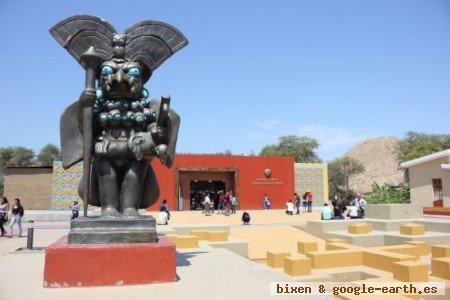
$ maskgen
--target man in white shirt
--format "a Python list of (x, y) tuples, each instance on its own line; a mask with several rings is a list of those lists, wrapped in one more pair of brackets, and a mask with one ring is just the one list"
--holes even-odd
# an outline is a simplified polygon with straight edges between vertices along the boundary
[(358, 215), (359, 210), (358, 207), (354, 206), (348, 206), (347, 205), (346, 210), (343, 214), (343, 218), (346, 219), (355, 219), (359, 217), (359, 213)]
[(286, 203), (287, 207), (286, 214), (293, 215), (295, 209), (294, 202), (293, 204), (292, 200), (290, 200)]
[(363, 199), (361, 194), (358, 194), (356, 198), (352, 201), (351, 205), (355, 206), (357, 207), (360, 214), (362, 217), (364, 214), (364, 208), (367, 203), (365, 199), (364, 198)]

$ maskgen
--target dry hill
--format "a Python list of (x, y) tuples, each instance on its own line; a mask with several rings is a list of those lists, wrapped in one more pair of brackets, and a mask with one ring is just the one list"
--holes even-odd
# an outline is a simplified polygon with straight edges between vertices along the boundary
[(358, 160), (364, 165), (365, 171), (352, 177), (350, 181), (350, 188), (356, 192), (366, 193), (371, 192), (372, 188), (371, 187), (373, 182), (376, 182), (380, 184), (387, 182), (397, 185), (403, 184), (404, 178), (403, 171), (399, 169), (398, 165), (397, 156), (400, 141), (394, 137), (378, 137), (361, 142), (349, 150), (345, 155)]

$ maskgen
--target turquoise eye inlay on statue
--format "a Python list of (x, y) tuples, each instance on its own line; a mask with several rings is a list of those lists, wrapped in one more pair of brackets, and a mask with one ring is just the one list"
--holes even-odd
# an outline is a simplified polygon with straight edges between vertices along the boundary
[(149, 95), (149, 93), (144, 87), (141, 91), (141, 94), (142, 98), (147, 99)]
[(135, 77), (140, 75), (140, 71), (139, 68), (135, 67), (133, 67), (129, 69), (128, 68), (127, 75), (131, 76), (135, 76)]
[(100, 121), (102, 122), (106, 122), (108, 118), (108, 114), (106, 113), (101, 113), (99, 117), (100, 117)]
[(101, 70), (102, 75), (109, 75), (114, 73), (113, 69), (112, 68), (112, 67), (105, 65), (107, 66), (103, 66)]
[(101, 89), (97, 89), (96, 92), (96, 99), (100, 99), (103, 98), (103, 91)]

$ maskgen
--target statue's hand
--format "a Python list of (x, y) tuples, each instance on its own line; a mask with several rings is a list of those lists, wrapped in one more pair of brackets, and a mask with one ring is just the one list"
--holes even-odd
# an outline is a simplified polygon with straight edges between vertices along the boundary
[(154, 154), (155, 148), (155, 144), (153, 140), (152, 136), (150, 132), (139, 132), (137, 133), (131, 132), (130, 136), (128, 140), (128, 146), (129, 150), (131, 150), (135, 157), (138, 161), (142, 160), (146, 156)]
[(95, 148), (94, 150), (95, 154), (100, 155), (106, 155), (108, 152), (109, 147), (110, 143), (108, 140), (103, 140), (105, 141), (97, 142), (95, 144)]

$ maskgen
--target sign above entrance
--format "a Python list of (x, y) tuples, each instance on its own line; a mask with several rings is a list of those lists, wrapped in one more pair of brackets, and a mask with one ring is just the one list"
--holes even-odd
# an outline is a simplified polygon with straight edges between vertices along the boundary
[(283, 184), (284, 182), (278, 178), (272, 178), (272, 171), (270, 168), (266, 168), (265, 170), (264, 168), (264, 176), (266, 177), (256, 178), (257, 179), (250, 184), (254, 185), (274, 185)]

